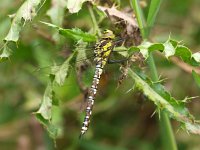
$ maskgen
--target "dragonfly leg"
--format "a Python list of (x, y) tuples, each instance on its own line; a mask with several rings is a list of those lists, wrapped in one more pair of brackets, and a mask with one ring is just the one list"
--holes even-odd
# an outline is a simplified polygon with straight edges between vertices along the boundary
[(108, 59), (108, 64), (119, 63), (121, 63), (126, 61), (130, 58), (126, 58), (124, 59), (116, 60), (112, 60)]
[(112, 52), (124, 52), (128, 50), (126, 50), (112, 50)]

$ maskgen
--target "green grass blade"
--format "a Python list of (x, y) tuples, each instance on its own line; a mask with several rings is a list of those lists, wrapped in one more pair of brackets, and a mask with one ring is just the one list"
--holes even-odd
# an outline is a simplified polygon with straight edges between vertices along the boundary
[(156, 17), (160, 8), (160, 7), (162, 0), (151, 0), (151, 1), (148, 14), (147, 19), (147, 26), (148, 32), (147, 30), (148, 34), (147, 32), (148, 35), (150, 31), (152, 26), (154, 25)]
[(150, 5), (148, 14), (147, 19), (147, 27), (152, 27), (155, 21), (157, 15), (160, 8), (160, 7), (162, 0), (151, 0), (151, 4)]
[(144, 16), (140, 6), (139, 5), (138, 0), (130, 0), (130, 2), (131, 6), (135, 13), (139, 27), (143, 38), (144, 40), (146, 37), (146, 36), (145, 29), (144, 31), (146, 25)]

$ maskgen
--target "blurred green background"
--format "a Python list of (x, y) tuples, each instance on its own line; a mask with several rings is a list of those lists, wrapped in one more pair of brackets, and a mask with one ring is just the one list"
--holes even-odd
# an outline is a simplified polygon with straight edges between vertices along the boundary
[[(84, 139), (78, 141), (83, 115), (81, 108), (83, 98), (73, 71), (63, 87), (57, 87), (56, 92), (61, 102), (61, 108), (58, 114), (58, 121), (61, 125), (60, 137), (56, 140), (57, 148), (54, 147), (54, 142), (48, 135), (47, 131), (38, 123), (33, 114), (39, 108), (44, 91), (46, 87), (48, 78), (46, 70), (55, 60), (60, 62), (64, 61), (67, 54), (62, 54), (68, 49), (65, 45), (66, 40), (61, 37), (59, 42), (56, 46), (41, 36), (41, 31), (50, 35), (54, 32), (37, 21), (44, 20), (50, 22), (46, 12), (50, 7), (50, 1), (47, 1), (40, 13), (33, 22), (26, 25), (23, 29), (20, 40), (17, 44), (17, 46), (13, 45), (13, 54), (8, 61), (0, 63), (0, 150), (49, 150), (53, 149), (64, 150), (145, 150), (162, 150), (162, 140), (160, 135), (157, 115), (151, 116), (155, 109), (154, 105), (143, 97), (140, 93), (126, 93), (131, 87), (129, 78), (117, 89), (117, 80), (120, 74), (118, 65), (109, 65), (106, 70), (99, 88), (97, 99), (94, 108), (94, 113), (89, 131)], [(163, 2), (160, 10), (156, 19), (156, 23), (150, 36), (153, 41), (161, 42), (166, 40), (170, 35), (176, 39), (182, 41), (196, 53), (200, 48), (200, 0), (169, 0)], [(164, 86), (178, 99), (182, 99), (186, 96), (195, 96), (199, 95), (199, 88), (195, 84), (191, 74), (184, 71), (173, 63), (156, 54), (156, 63), (159, 73), (163, 78), (167, 78)], [(0, 39), (4, 39), (9, 30), (10, 22), (8, 15), (15, 13), (22, 3), (22, 0), (1, 0), (0, 9)], [(184, 131), (177, 132), (179, 125), (176, 121), (172, 121), (173, 127), (179, 150), (200, 150), (200, 137), (195, 135), (189, 135)], [(63, 25), (68, 28), (79, 27), (87, 31), (92, 27), (92, 23), (86, 6), (77, 14), (70, 15), (66, 12)], [(199, 97), (187, 105), (194, 116), (199, 120), (200, 108)], [(84, 78), (88, 84), (91, 82), (93, 72), (92, 68)], [(149, 1), (142, 1), (144, 12), (148, 10)], [(37, 68), (46, 68), (40, 70)], [(124, 1), (124, 5), (128, 5)], [(2, 41), (1, 47), (4, 45)]]

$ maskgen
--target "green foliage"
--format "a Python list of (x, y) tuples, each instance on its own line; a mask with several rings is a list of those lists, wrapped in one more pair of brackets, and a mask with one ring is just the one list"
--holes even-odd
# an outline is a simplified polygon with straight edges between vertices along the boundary
[(150, 53), (154, 51), (159, 51), (163, 53), (168, 60), (170, 58), (168, 57), (175, 56), (180, 57), (184, 62), (194, 66), (199, 66), (200, 64), (200, 53), (198, 52), (192, 54), (191, 50), (182, 44), (176, 41), (169, 38), (165, 43), (153, 43), (146, 41), (144, 41), (141, 45), (137, 46), (130, 47), (128, 51), (130, 53), (137, 51), (139, 51), (146, 60), (148, 58)]
[(170, 93), (165, 90), (163, 86), (159, 83), (154, 83), (148, 78), (143, 74), (140, 73), (138, 74), (129, 69), (129, 74), (134, 80), (135, 84), (134, 85), (134, 89), (135, 87), (137, 88), (143, 92), (145, 96), (147, 96), (149, 100), (152, 100), (157, 107), (157, 111), (159, 114), (161, 110), (167, 112), (170, 117), (180, 122), (181, 123), (183, 128), (190, 132), (195, 134), (199, 134), (200, 132), (200, 126), (194, 118), (189, 112), (185, 105), (185, 104), (189, 99), (190, 98), (186, 98), (183, 100), (177, 100), (170, 95)]
[(200, 76), (194, 71), (192, 71), (192, 74), (195, 81), (198, 87), (200, 87)]
[(3, 52), (0, 56), (0, 61), (4, 60), (2, 59), (7, 59), (11, 54), (11, 53), (7, 45), (8, 45), (9, 42), (16, 42), (18, 41), (20, 36), (20, 32), (25, 24), (29, 21), (31, 21), (36, 15), (39, 8), (41, 7), (40, 4), (42, 4), (46, 1), (44, 0), (28, 0), (24, 2), (19, 9), (16, 14), (13, 15), (15, 16), (10, 16), (12, 20), (12, 23), (8, 33), (4, 39), (5, 43), (6, 42), (4, 46), (3, 47)]
[[(80, 75), (74, 75), (73, 70), (80, 61), (85, 59), (87, 54), (87, 45), (98, 40), (98, 35), (91, 33), (99, 32), (101, 28), (111, 28), (114, 32), (124, 34), (128, 36), (134, 34), (133, 31), (138, 27), (134, 20), (128, 21), (133, 14), (129, 14), (124, 18), (119, 15), (126, 13), (118, 10), (120, 13), (113, 15), (117, 10), (114, 6), (112, 9), (106, 7), (103, 2), (97, 3), (91, 3), (91, 0), (53, 0), (46, 2), (46, 0), (26, 0), (21, 6), (14, 15), (10, 15), (12, 22), (8, 33), (3, 40), (4, 42), (1, 50), (0, 61), (2, 65), (6, 64), (10, 66), (17, 64), (21, 67), (13, 70), (19, 70), (21, 78), (19, 81), (15, 79), (10, 80), (7, 74), (2, 75), (1, 86), (4, 86), (5, 82), (13, 81), (24, 82), (23, 85), (18, 85), (14, 88), (17, 90), (21, 89), (22, 96), (17, 94), (14, 98), (9, 98), (14, 100), (20, 97), (20, 102), (13, 102), (0, 106), (8, 112), (8, 108), (14, 108), (20, 106), (18, 110), (22, 110), (30, 116), (29, 112), (34, 112), (36, 118), (46, 129), (51, 138), (56, 139), (66, 137), (65, 141), (74, 141), (76, 134), (79, 133), (79, 128), (81, 124), (79, 120), (75, 123), (72, 121), (77, 119), (75, 114), (78, 110), (76, 104), (80, 91), (75, 78), (81, 79)], [(148, 75), (142, 68), (132, 64), (128, 68), (128, 75), (133, 83), (130, 82), (122, 88), (115, 92), (116, 83), (107, 84), (109, 91), (105, 85), (99, 93), (104, 93), (97, 96), (106, 101), (100, 100), (93, 112), (99, 114), (98, 119), (105, 123), (111, 118), (107, 118), (118, 112), (116, 115), (117, 120), (112, 125), (98, 123), (92, 125), (95, 131), (89, 131), (88, 136), (90, 138), (100, 137), (111, 136), (107, 139), (113, 140), (117, 140), (112, 143), (118, 142), (119, 136), (121, 136), (126, 140), (121, 143), (131, 143), (138, 144), (137, 134), (132, 140), (130, 136), (133, 126), (137, 121), (137, 113), (131, 112), (132, 106), (128, 104), (136, 97), (131, 96), (128, 100), (128, 93), (124, 94), (124, 89), (130, 88), (129, 86), (131, 83), (132, 90), (137, 89), (145, 97), (153, 103), (159, 116), (163, 117), (161, 112), (165, 112), (167, 116), (175, 120), (181, 124), (181, 128), (190, 133), (200, 135), (200, 126), (199, 122), (189, 111), (186, 105), (192, 98), (185, 95), (185, 98), (176, 98), (176, 92), (184, 90), (180, 85), (179, 89), (175, 88), (172, 90), (173, 94), (168, 91), (160, 81), (153, 81), (158, 79), (154, 62), (150, 67), (155, 77), (152, 81)], [(160, 0), (151, 0), (149, 7), (148, 13), (145, 15), (140, 5), (138, 0), (130, 0), (130, 3), (134, 9), (140, 31), (145, 40), (140, 45), (115, 47), (119, 54), (124, 57), (128, 55), (131, 59), (137, 52), (147, 61), (152, 61), (151, 57), (153, 52), (159, 53), (160, 64), (166, 65), (172, 57), (179, 57), (185, 63), (195, 68), (200, 66), (200, 52), (193, 53), (191, 49), (187, 47), (182, 43), (170, 38), (164, 42), (156, 42), (147, 40), (150, 32), (150, 28), (154, 26), (155, 20), (162, 1)], [(61, 62), (61, 65), (52, 65), (50, 56), (55, 56), (59, 49), (64, 49), (65, 45), (74, 45), (65, 39), (71, 39), (80, 45), (73, 51), (67, 47), (67, 58), (56, 58)], [(50, 65), (50, 72), (47, 73), (45, 79), (41, 78), (41, 74), (38, 76), (33, 74), (34, 64)], [(79, 145), (86, 149), (101, 149), (101, 147), (109, 149), (126, 149), (122, 145), (113, 147), (107, 146), (97, 146), (96, 141), (90, 141)], [(51, 23), (36, 20), (33, 25), (39, 26), (38, 29), (23, 30), (25, 26), (28, 22), (32, 23), (32, 20), (38, 15), (39, 20), (48, 19), (43, 16), (48, 15)], [(192, 71), (192, 75), (198, 87), (200, 87), (200, 79), (199, 72)], [(82, 17), (90, 15), (93, 24), (92, 29)], [(129, 127), (122, 126), (122, 122), (126, 122), (126, 118), (135, 120)], [(120, 101), (116, 101), (116, 99), (127, 99), (124, 103), (127, 103), (131, 109), (126, 109), (124, 104)], [(128, 6), (127, 2), (117, 1), (119, 7)], [(9, 96), (14, 95), (11, 89), (13, 84), (7, 86)], [(114, 69), (107, 70), (111, 73), (117, 74), (119, 69), (116, 69), (117, 64)], [(126, 22), (120, 30), (117, 25), (117, 22), (122, 22)], [(40, 99), (41, 103), (38, 110), (38, 103), (35, 103), (35, 99)], [(91, 81), (92, 75), (86, 74), (86, 79)], [(148, 149), (156, 149), (151, 147), (152, 143), (146, 143)], [(63, 44), (60, 42), (60, 35), (65, 37)], [(38, 33), (43, 38), (32, 38)], [(10, 113), (4, 118), (0, 120), (9, 120)], [(77, 149), (77, 143), (72, 145), (71, 149)], [(47, 26), (54, 30), (47, 33)], [(9, 64), (9, 61), (5, 62), (8, 58), (15, 61)], [(43, 96), (41, 98), (41, 89), (45, 89)], [(103, 120), (101, 114), (108, 110), (108, 115), (103, 114)], [(41, 23), (45, 24), (44, 29), (40, 27)], [(66, 85), (68, 82), (73, 84), (72, 87)], [(44, 58), (48, 58), (50, 62), (45, 62)], [(43, 10), (40, 17), (38, 10)], [(141, 140), (139, 146), (146, 142)], [(28, 32), (28, 38), (23, 34)], [(89, 6), (82, 8), (83, 4)], [(3, 68), (3, 73), (8, 69)], [(111, 133), (116, 128), (117, 132)], [(17, 45), (17, 47), (13, 47), (13, 43)], [(122, 128), (128, 130), (122, 132)], [(111, 19), (106, 18), (107, 14)], [(112, 24), (117, 26), (112, 28)], [(51, 44), (47, 42), (53, 40)], [(132, 35), (131, 38), (137, 38)], [(64, 129), (65, 126), (70, 129)], [(176, 149), (176, 146), (170, 146)], [(127, 118), (122, 115), (126, 114)], [(144, 16), (148, 16), (146, 20)], [(58, 38), (54, 38), (55, 34)], [(29, 74), (28, 78), (25, 74)], [(23, 107), (19, 104), (23, 103)], [(105, 129), (107, 131), (100, 132)]]
[(87, 1), (92, 1), (90, 0), (68, 0), (67, 3), (67, 8), (68, 8), (70, 13), (75, 13), (79, 12), (81, 8), (83, 3)]
[(52, 66), (51, 72), (49, 75), (49, 82), (45, 91), (41, 105), (39, 109), (36, 113), (36, 116), (40, 123), (42, 123), (47, 129), (51, 137), (55, 139), (58, 135), (58, 130), (62, 130), (60, 128), (60, 126), (56, 126), (57, 122), (55, 125), (54, 119), (55, 119), (58, 117), (54, 118), (54, 114), (59, 110), (55, 109), (55, 108), (59, 106), (59, 101), (56, 99), (54, 89), (54, 84), (58, 84), (60, 86), (64, 84), (64, 81), (68, 76), (70, 70), (71, 64), (73, 61), (74, 63), (73, 58), (77, 57), (76, 56), (77, 52), (73, 52), (75, 53), (69, 57), (61, 66)]
[(81, 40), (85, 42), (92, 42), (96, 41), (96, 36), (88, 33), (84, 32), (81, 30), (77, 28), (69, 29), (64, 29), (57, 26), (56, 25), (44, 22), (41, 23), (43, 23), (58, 30), (59, 34), (63, 35), (64, 37), (73, 39), (73, 40), (77, 41)]
[(26, 1), (25, 1), (14, 16), (12, 20), (12, 24), (8, 33), (4, 40), (6, 41), (10, 41), (17, 42), (19, 38), (19, 34), (24, 25), (27, 21), (31, 21), (35, 16), (37, 13), (37, 8), (39, 8), (39, 4), (40, 4), (45, 1), (39, 0), (28, 0)]

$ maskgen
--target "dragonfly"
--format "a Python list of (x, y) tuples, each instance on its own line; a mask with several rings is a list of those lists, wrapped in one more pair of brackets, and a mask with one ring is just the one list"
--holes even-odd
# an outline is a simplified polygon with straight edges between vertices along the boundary
[[(78, 51), (78, 52), (74, 66), (76, 67), (80, 65), (80, 66), (84, 65), (88, 63), (88, 60), (92, 58), (95, 65), (95, 66), (92, 83), (89, 89), (85, 88), (81, 89), (82, 92), (86, 92), (84, 91), (87, 90), (87, 92), (85, 100), (86, 101), (85, 114), (81, 129), (79, 138), (82, 138), (83, 136), (87, 131), (88, 130), (92, 114), (93, 107), (97, 92), (99, 83), (101, 79), (101, 76), (105, 68), (106, 64), (121, 63), (125, 62), (129, 60), (129, 58), (127, 55), (127, 50), (125, 47), (121, 46), (126, 39), (118, 39), (113, 32), (113, 31), (107, 29), (102, 32), (102, 34), (99, 39), (94, 45), (90, 45), (89, 47), (86, 47), (83, 42), (74, 49)], [(117, 53), (114, 52), (116, 52), (124, 57), (120, 59), (114, 59), (113, 60), (112, 55)], [(80, 79), (80, 74), (76, 76)]]
[(93, 107), (97, 91), (99, 82), (105, 66), (108, 63), (120, 63), (125, 61), (128, 59), (115, 60), (111, 60), (110, 57), (112, 52), (113, 52), (115, 45), (115, 40), (114, 42), (115, 36), (115, 35), (111, 30), (105, 29), (107, 30), (104, 30), (102, 35), (99, 40), (94, 46), (94, 54), (95, 72), (93, 78), (93, 80), (87, 96), (87, 103), (86, 107), (84, 120), (82, 124), (81, 131), (79, 138), (81, 138), (87, 131), (89, 127)]

